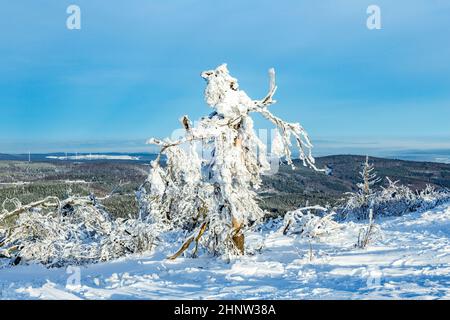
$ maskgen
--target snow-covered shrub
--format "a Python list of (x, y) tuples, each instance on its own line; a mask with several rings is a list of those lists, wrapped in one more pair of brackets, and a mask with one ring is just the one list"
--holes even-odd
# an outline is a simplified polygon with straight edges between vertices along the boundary
[[(335, 213), (325, 214), (328, 210), (326, 208), (318, 206), (311, 206), (297, 209), (286, 213), (284, 219), (283, 234), (299, 234), (304, 237), (315, 238), (333, 233), (339, 228), (339, 224), (333, 220)], [(316, 214), (313, 214), (312, 211), (316, 211)]]
[[(195, 242), (195, 253), (199, 244), (215, 255), (238, 255), (244, 253), (246, 229), (262, 220), (264, 213), (257, 203), (255, 191), (261, 186), (261, 174), (271, 169), (266, 156), (266, 146), (258, 137), (253, 126), (252, 113), (258, 113), (275, 125), (277, 131), (273, 148), (277, 155), (285, 158), (289, 164), (293, 165), (290, 148), (294, 140), (299, 150), (299, 155), (304, 165), (317, 170), (314, 159), (311, 154), (312, 145), (306, 131), (297, 123), (288, 123), (273, 115), (267, 108), (274, 103), (273, 96), (276, 90), (274, 69), (270, 69), (270, 82), (269, 93), (261, 100), (253, 100), (243, 91), (239, 89), (238, 81), (230, 75), (225, 64), (215, 69), (203, 72), (202, 77), (206, 80), (205, 101), (214, 111), (208, 116), (202, 118), (194, 127), (186, 115), (181, 120), (185, 133), (181, 139), (174, 141), (170, 139), (150, 139), (149, 143), (157, 145), (161, 148), (160, 156), (153, 162), (147, 184), (140, 193), (141, 213), (149, 221), (166, 225), (171, 229), (181, 228), (190, 234), (180, 250), (171, 257), (176, 258), (189, 248)], [(164, 167), (159, 163), (162, 155), (166, 156), (167, 160)]]
[(450, 201), (450, 192), (445, 189), (439, 190), (429, 185), (422, 191), (415, 192), (408, 187), (403, 185), (399, 185), (397, 181), (392, 181), (387, 176), (388, 186), (374, 192), (367, 197), (363, 203), (360, 193), (353, 193), (349, 195), (344, 204), (337, 209), (341, 216), (359, 219), (366, 219), (369, 206), (366, 204), (370, 202), (370, 208), (372, 208), (375, 216), (396, 216), (411, 212), (431, 209), (445, 202)]
[[(72, 197), (62, 201), (54, 197), (50, 197), (29, 205), (23, 206), (17, 201), (15, 210), (9, 211), (4, 209), (0, 217), (0, 257), (9, 258), (12, 264), (32, 262), (38, 262), (51, 267), (56, 267), (64, 265), (104, 261), (120, 257), (126, 254), (146, 251), (151, 249), (158, 234), (153, 225), (145, 223), (136, 219), (111, 219), (109, 214), (96, 201), (94, 197)], [(10, 219), (7, 226), (2, 222), (6, 219)]]
[(450, 200), (450, 190), (446, 189), (437, 189), (433, 186), (427, 185), (425, 189), (421, 190), (418, 194), (418, 198), (421, 199), (421, 210), (425, 210), (433, 208), (446, 202)]

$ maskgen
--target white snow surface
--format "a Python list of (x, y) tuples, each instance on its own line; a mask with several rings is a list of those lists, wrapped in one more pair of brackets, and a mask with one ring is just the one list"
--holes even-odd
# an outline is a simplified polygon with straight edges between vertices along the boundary
[(274, 227), (247, 235), (248, 242), (264, 244), (260, 253), (227, 262), (219, 258), (203, 255), (196, 259), (181, 257), (173, 261), (166, 260), (167, 255), (176, 251), (181, 243), (161, 246), (154, 252), (145, 255), (131, 256), (114, 261), (80, 267), (80, 283), (69, 280), (73, 270), (64, 268), (48, 269), (40, 265), (23, 265), (15, 267), (4, 267), (0, 269), (0, 299), (450, 299), (450, 203), (429, 211), (375, 220), (381, 230), (378, 237), (365, 250), (354, 248), (362, 223), (351, 222), (342, 223), (342, 228), (332, 235), (314, 241), (298, 236), (285, 236)]

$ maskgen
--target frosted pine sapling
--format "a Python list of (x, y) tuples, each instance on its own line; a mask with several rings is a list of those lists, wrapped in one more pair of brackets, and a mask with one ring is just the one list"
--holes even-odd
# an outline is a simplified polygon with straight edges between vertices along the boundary
[[(202, 244), (208, 251), (216, 255), (244, 255), (245, 245), (244, 232), (251, 226), (260, 221), (265, 214), (256, 201), (256, 191), (261, 183), (261, 174), (271, 169), (266, 156), (266, 146), (257, 136), (253, 126), (252, 113), (258, 113), (275, 125), (277, 132), (272, 148), (279, 157), (285, 157), (287, 163), (293, 166), (291, 147), (294, 140), (299, 152), (299, 157), (304, 165), (318, 171), (322, 171), (315, 166), (315, 161), (311, 153), (312, 145), (307, 133), (300, 124), (287, 122), (275, 116), (267, 108), (276, 102), (272, 99), (276, 91), (274, 69), (269, 69), (270, 83), (268, 95), (260, 100), (253, 100), (243, 91), (239, 89), (238, 81), (229, 74), (226, 63), (213, 70), (204, 71), (201, 75), (206, 81), (205, 101), (214, 110), (209, 116), (201, 118), (195, 127), (185, 115), (181, 120), (185, 133), (181, 139), (150, 139), (149, 143), (160, 146), (161, 150), (157, 159), (153, 162), (148, 180), (149, 188), (142, 190), (140, 199), (148, 220), (170, 229), (182, 228), (190, 233), (180, 250), (170, 258), (177, 258), (195, 242), (193, 255), (197, 254), (198, 245)], [(161, 165), (162, 154), (166, 159), (166, 166)]]
[(373, 164), (369, 163), (369, 158), (367, 155), (365, 161), (362, 165), (362, 169), (359, 173), (361, 178), (361, 182), (357, 184), (358, 191), (346, 193), (348, 197), (345, 199), (345, 203), (342, 210), (346, 215), (351, 212), (356, 213), (357, 216), (361, 218), (368, 218), (370, 208), (374, 208), (371, 205), (369, 209), (369, 204), (373, 202), (373, 198), (377, 196), (377, 193), (373, 191), (373, 186), (381, 181), (381, 179), (377, 177)]
[(381, 180), (374, 171), (374, 165), (369, 163), (369, 157), (367, 156), (361, 172), (359, 173), (362, 179), (362, 183), (360, 183), (357, 185), (363, 195), (367, 197), (371, 195), (372, 193), (372, 189), (371, 191), (372, 186), (373, 186), (381, 181)]

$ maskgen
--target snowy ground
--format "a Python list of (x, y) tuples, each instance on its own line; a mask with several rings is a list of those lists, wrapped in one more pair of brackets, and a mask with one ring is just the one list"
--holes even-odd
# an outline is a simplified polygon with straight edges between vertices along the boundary
[(79, 269), (80, 283), (76, 283), (78, 269), (49, 269), (36, 265), (0, 269), (0, 299), (224, 299), (437, 299), (450, 299), (450, 204), (422, 213), (416, 213), (394, 218), (386, 218), (377, 222), (381, 228), (381, 237), (365, 250), (353, 248), (361, 225), (354, 223), (345, 223), (338, 234), (309, 243), (306, 239), (284, 236), (278, 232), (266, 232), (250, 235), (249, 240), (264, 243), (262, 253), (227, 263), (216, 258), (206, 257), (169, 261), (165, 259), (167, 253), (174, 252), (178, 245), (147, 255), (126, 258), (112, 262), (86, 266)]

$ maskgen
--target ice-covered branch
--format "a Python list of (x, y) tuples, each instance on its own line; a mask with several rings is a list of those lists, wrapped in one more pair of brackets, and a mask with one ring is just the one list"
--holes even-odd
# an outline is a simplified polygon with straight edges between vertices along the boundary
[[(40, 207), (38, 206), (47, 207), (56, 207), (60, 206), (60, 202), (59, 198), (55, 197), (45, 197), (47, 198), (25, 205), (21, 205), (17, 199), (6, 199), (3, 203), (2, 208), (3, 206), (2, 213), (0, 216), (0, 221), (8, 219), (16, 216), (33, 208)], [(14, 203), (16, 207), (14, 210), (10, 211), (6, 210), (5, 205), (9, 202)]]
[(277, 130), (281, 131), (281, 135), (283, 144), (284, 155), (289, 165), (293, 166), (292, 157), (292, 153), (290, 149), (291, 145), (291, 136), (295, 139), (297, 147), (299, 151), (299, 158), (303, 161), (303, 165), (311, 168), (316, 171), (325, 172), (325, 169), (318, 169), (315, 164), (315, 160), (312, 154), (312, 150), (313, 146), (307, 132), (305, 130), (299, 123), (289, 123), (274, 115), (269, 111), (267, 107), (277, 102), (273, 98), (277, 88), (275, 80), (275, 71), (272, 67), (269, 71), (269, 76), (270, 80), (269, 85), (269, 91), (265, 98), (261, 100), (254, 100), (254, 106), (256, 107), (250, 109), (249, 111), (257, 112), (276, 126)]
[(268, 93), (264, 99), (260, 100), (254, 100), (255, 107), (258, 108), (264, 108), (272, 104), (276, 103), (276, 100), (273, 100), (273, 96), (275, 95), (277, 89), (275, 77), (275, 70), (276, 69), (273, 68), (269, 69), (269, 89)]

